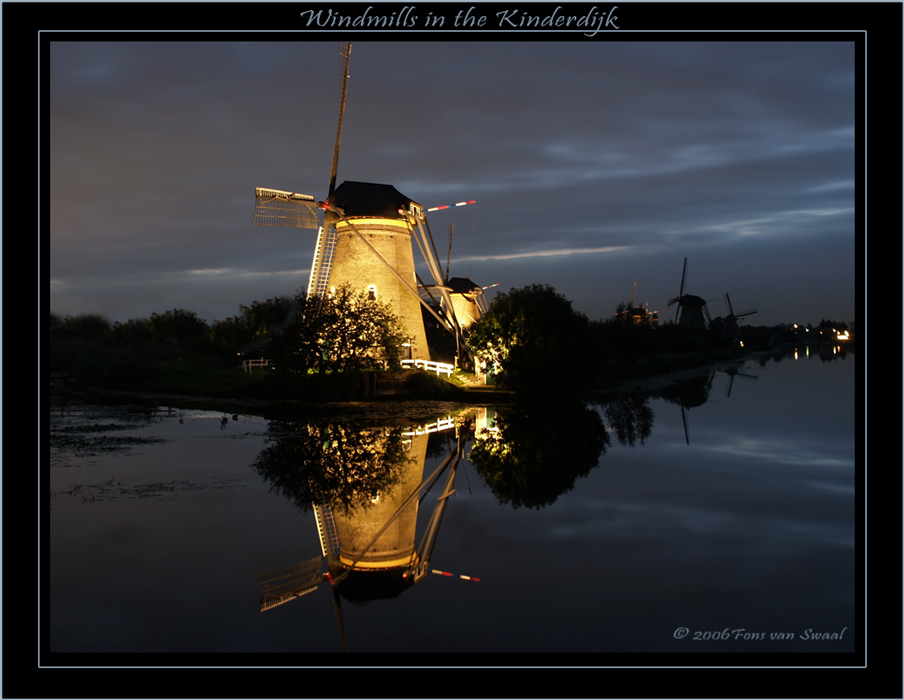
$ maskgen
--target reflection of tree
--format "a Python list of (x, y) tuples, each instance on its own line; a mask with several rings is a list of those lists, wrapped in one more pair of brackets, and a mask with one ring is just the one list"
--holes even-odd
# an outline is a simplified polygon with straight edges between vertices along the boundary
[(398, 480), (407, 459), (401, 428), (363, 429), (353, 424), (293, 425), (274, 426), (281, 434), (273, 445), (260, 452), (253, 467), (263, 478), (271, 482), (273, 491), (291, 500), (305, 511), (314, 503), (329, 503), (334, 507), (341, 505), (348, 511), (360, 508), (373, 500), (379, 492), (387, 492)]
[(608, 447), (609, 437), (598, 413), (578, 402), (520, 404), (497, 414), (496, 429), (485, 431), (476, 436), (469, 457), (476, 470), (501, 503), (509, 503), (516, 508), (523, 506), (539, 509), (555, 502), (560, 495), (571, 490), (576, 479), (587, 475)]
[(650, 435), (653, 422), (654, 414), (648, 403), (648, 398), (637, 396), (627, 396), (601, 404), (608, 426), (614, 430), (619, 441), (623, 445), (634, 446), (639, 438), (641, 445)]

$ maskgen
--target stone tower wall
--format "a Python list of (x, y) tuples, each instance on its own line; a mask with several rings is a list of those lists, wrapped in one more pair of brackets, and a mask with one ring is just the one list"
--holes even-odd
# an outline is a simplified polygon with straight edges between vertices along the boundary
[[(355, 292), (367, 292), (372, 285), (376, 288), (377, 300), (390, 305), (400, 319), (403, 332), (409, 337), (411, 344), (411, 358), (430, 359), (420, 302), (392, 273), (387, 267), (345, 222), (338, 222), (336, 227), (338, 235), (328, 286), (337, 287), (347, 282)], [(350, 219), (357, 230), (416, 292), (417, 288), (410, 226), (405, 221), (363, 217)], [(407, 353), (403, 353), (403, 359), (407, 358)]]
[(383, 527), (422, 482), (428, 442), (428, 434), (414, 435), (407, 454), (408, 464), (402, 469), (399, 480), (388, 493), (381, 493), (377, 501), (358, 511), (347, 513), (341, 508), (334, 508), (333, 515), (339, 537), (341, 549), (340, 559), (347, 566), (364, 554), (357, 564), (358, 568), (378, 568), (402, 566), (408, 563), (415, 549), (419, 498), (413, 498), (388, 528), (365, 553), (365, 549)]

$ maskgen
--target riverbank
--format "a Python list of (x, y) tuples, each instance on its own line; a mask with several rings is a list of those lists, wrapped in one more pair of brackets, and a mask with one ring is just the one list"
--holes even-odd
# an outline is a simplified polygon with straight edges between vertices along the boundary
[(680, 370), (632, 379), (617, 385), (592, 392), (597, 395), (609, 395), (655, 393), (683, 383), (689, 380), (709, 374), (715, 371), (731, 370), (750, 361), (763, 357), (769, 357), (776, 353), (769, 351), (761, 351), (747, 354), (739, 357), (728, 359)]
[[(295, 419), (307, 417), (322, 419), (350, 420), (364, 424), (411, 424), (431, 421), (439, 414), (458, 414), (475, 405), (506, 405), (516, 400), (514, 393), (483, 385), (452, 386), (455, 396), (412, 398), (387, 396), (375, 397), (365, 401), (312, 401), (245, 396), (236, 397), (202, 396), (163, 391), (155, 392), (93, 387), (80, 385), (70, 387), (56, 399), (67, 402), (140, 403), (219, 412), (230, 415), (258, 415), (271, 419)], [(633, 394), (655, 393), (711, 372), (736, 368), (748, 361), (773, 354), (769, 352), (758, 352), (672, 371), (634, 378), (609, 387), (581, 392), (587, 398)]]

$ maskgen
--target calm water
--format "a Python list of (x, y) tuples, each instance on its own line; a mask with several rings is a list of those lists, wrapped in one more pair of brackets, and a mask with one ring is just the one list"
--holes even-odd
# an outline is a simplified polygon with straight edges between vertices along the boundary
[[(493, 431), (494, 409), (479, 409), (456, 428), (427, 433), (412, 426), (325, 425), (192, 410), (71, 406), (52, 410), (46, 570), (49, 606), (41, 615), (52, 652), (341, 652), (344, 637), (349, 652), (852, 652), (859, 640), (855, 609), (855, 357), (850, 355), (827, 363), (817, 357), (744, 363), (734, 375), (715, 371), (666, 396), (626, 398), (599, 404), (550, 406), (501, 413)], [(384, 564), (418, 546), (438, 505), (446, 504), (427, 568), (455, 575), (428, 574), (409, 586), (396, 574), (354, 574), (338, 585), (342, 626), (329, 584), (262, 613), (258, 575), (320, 558), (321, 542), (311, 500), (330, 503), (344, 558), (357, 556), (416, 486), (438, 468), (470, 429), (460, 462), (451, 459), (424, 500), (408, 504), (379, 541)], [(294, 665), (319, 664), (308, 655), (289, 657)], [(456, 491), (447, 499), (438, 498), (445, 486)]]

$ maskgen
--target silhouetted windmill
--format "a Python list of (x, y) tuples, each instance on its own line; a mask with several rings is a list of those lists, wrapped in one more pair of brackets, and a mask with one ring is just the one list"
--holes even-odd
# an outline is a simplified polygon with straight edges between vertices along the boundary
[[(422, 479), (428, 436), (425, 432), (412, 433), (412, 441), (419, 440), (419, 447), (408, 452), (417, 452), (419, 457), (413, 460), (407, 481), (417, 474), (414, 488), (401, 484), (391, 493), (379, 494), (372, 507), (360, 513), (335, 513), (329, 504), (317, 504), (314, 509), (321, 545), (321, 555), (293, 566), (257, 573), (261, 613), (312, 592), (325, 583), (330, 584), (343, 650), (347, 651), (340, 596), (356, 601), (396, 597), (430, 573), (454, 576), (450, 573), (431, 569), (430, 565), (444, 513), (450, 497), (455, 493), (454, 480), (465, 445), (471, 433), (470, 426), (461, 426), (454, 450), (426, 479)], [(419, 504), (440, 480), (445, 470), (449, 470), (436, 504), (417, 548), (414, 543)], [(469, 580), (480, 580), (467, 576), (457, 576)], [(453, 427), (450, 419), (446, 427)]]
[(684, 258), (684, 262), (679, 295), (669, 300), (668, 305), (678, 304), (676, 311), (676, 320), (681, 327), (696, 330), (707, 330), (708, 311), (706, 300), (698, 296), (687, 294), (685, 290), (687, 274), (687, 258)]
[[(348, 83), (348, 67), (352, 44), (340, 42), (341, 82), (339, 117), (327, 195), (322, 202), (309, 195), (257, 187), (253, 225), (319, 229), (308, 289), (311, 294), (322, 294), (342, 284), (349, 284), (354, 291), (367, 293), (373, 298), (389, 304), (400, 318), (403, 331), (409, 338), (412, 359), (430, 359), (421, 310), (422, 304), (449, 332), (458, 332), (453, 310), (423, 207), (401, 193), (390, 185), (347, 181), (336, 187), (337, 169)], [(415, 241), (423, 256), (435, 285), (445, 302), (446, 315), (435, 311), (418, 293), (413, 248)], [(324, 211), (323, 225), (318, 224), (317, 209)]]
[(739, 332), (739, 319), (751, 315), (756, 314), (757, 310), (750, 310), (737, 314), (734, 313), (728, 293), (725, 293), (724, 298), (728, 313), (725, 317), (716, 317), (710, 321), (710, 330), (716, 335), (728, 340), (734, 340), (738, 338)]

